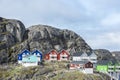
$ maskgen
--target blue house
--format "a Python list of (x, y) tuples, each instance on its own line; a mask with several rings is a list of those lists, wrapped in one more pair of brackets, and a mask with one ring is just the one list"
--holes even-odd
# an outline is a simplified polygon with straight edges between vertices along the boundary
[(28, 55), (30, 55), (30, 51), (26, 49), (19, 54), (18, 55), (18, 63), (21, 63), (22, 62), (22, 58)]
[(42, 53), (38, 50), (36, 50), (32, 52), (32, 56), (33, 55), (37, 56), (39, 62), (43, 61), (42, 60)]
[(26, 67), (29, 66), (35, 66), (39, 65), (39, 64), (42, 60), (42, 53), (38, 50), (36, 50), (31, 53), (30, 52), (29, 50), (25, 50), (23, 51), (19, 54), (18, 55), (18, 63), (19, 63)]

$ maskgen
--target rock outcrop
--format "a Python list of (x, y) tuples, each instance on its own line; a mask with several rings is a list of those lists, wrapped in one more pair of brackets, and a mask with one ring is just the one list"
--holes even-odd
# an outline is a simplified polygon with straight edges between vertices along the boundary
[(112, 53), (112, 54), (115, 58), (117, 60), (120, 62), (120, 51), (114, 51), (110, 53)]
[(78, 35), (72, 31), (68, 30), (62, 30), (55, 28), (54, 28), (50, 26), (44, 25), (34, 25), (36, 26), (32, 26), (28, 28), (28, 39), (30, 47), (30, 49), (39, 48), (37, 49), (43, 50), (44, 53), (46, 50), (55, 49), (59, 51), (59, 50), (64, 49), (68, 50), (68, 51), (72, 50), (77, 51), (81, 51), (90, 52), (91, 50), (91, 49), (85, 41)]
[(103, 60), (107, 60), (115, 62), (117, 61), (110, 51), (105, 49), (95, 49), (94, 51), (98, 57), (98, 61)]
[[(17, 54), (21, 52), (21, 51), (25, 49), (29, 49), (31, 51), (35, 49), (38, 49), (44, 53), (47, 51), (52, 50), (50, 49), (55, 49), (59, 51), (59, 50), (64, 49), (68, 50), (70, 53), (71, 54), (75, 52), (83, 51), (87, 52), (91, 52), (92, 50), (88, 44), (78, 35), (74, 32), (66, 29), (63, 30), (49, 26), (45, 25), (35, 25), (30, 27), (26, 29), (24, 25), (21, 21), (17, 20), (1, 18), (0, 16), (0, 54), (2, 57), (0, 61), (1, 63), (8, 62), (16, 62), (17, 60)], [(7, 55), (4, 55), (5, 54)]]
[(8, 62), (8, 57), (10, 56), (9, 52), (10, 54), (9, 49), (13, 46), (17, 44), (15, 43), (21, 43), (24, 39), (24, 35), (26, 30), (25, 27), (21, 21), (12, 19), (7, 19), (0, 17), (0, 55), (1, 57), (0, 62), (2, 63), (6, 62), (6, 59)]
[[(17, 60), (17, 54), (21, 52), (22, 50), (27, 49), (31, 51), (35, 50), (33, 49), (38, 49), (44, 53), (52, 49), (56, 49), (58, 51), (62, 49), (66, 49), (67, 50), (72, 54), (76, 52), (82, 51), (85, 52), (91, 52), (92, 50), (88, 44), (78, 35), (75, 32), (65, 29), (62, 30), (60, 29), (45, 25), (35, 25), (30, 27), (26, 29), (24, 25), (21, 21), (12, 19), (8, 19), (2, 18), (0, 16), (0, 54), (1, 58), (0, 59), (0, 63), (12, 62), (16, 62)], [(97, 49), (99, 50), (94, 50), (95, 52), (98, 56), (98, 60), (109, 60), (116, 61), (116, 60), (108, 50), (102, 49)]]

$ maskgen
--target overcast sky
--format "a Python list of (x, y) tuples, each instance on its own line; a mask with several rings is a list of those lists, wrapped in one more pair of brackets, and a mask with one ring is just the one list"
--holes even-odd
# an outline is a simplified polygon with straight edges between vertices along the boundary
[(42, 24), (51, 25), (51, 26), (63, 29), (67, 29), (72, 30), (80, 35), (90, 46), (94, 49), (102, 48), (112, 50), (110, 51), (119, 50), (120, 52), (120, 25), (120, 0), (0, 0), (0, 15), (1, 17), (17, 19), (21, 20), (25, 25), (27, 27), (32, 26), (30, 25)]

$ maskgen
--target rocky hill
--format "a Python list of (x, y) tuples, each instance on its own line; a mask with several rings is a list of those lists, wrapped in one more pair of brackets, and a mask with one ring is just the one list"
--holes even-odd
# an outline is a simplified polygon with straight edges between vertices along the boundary
[[(65, 29), (62, 30), (60, 29), (45, 25), (35, 25), (28, 28), (25, 28), (24, 24), (21, 21), (13, 19), (7, 19), (0, 17), (0, 58), (0, 79), (3, 80), (3, 79), (10, 80), (14, 80), (12, 79), (18, 80), (31, 79), (35, 80), (38, 78), (41, 80), (53, 80), (60, 79), (62, 78), (58, 75), (62, 75), (60, 74), (62, 73), (58, 71), (64, 68), (59, 68), (59, 70), (57, 71), (51, 66), (53, 68), (50, 68), (50, 65), (46, 64), (46, 67), (42, 68), (43, 70), (42, 72), (41, 67), (35, 67), (28, 69), (22, 67), (15, 64), (17, 61), (17, 54), (21, 52), (22, 50), (27, 49), (31, 51), (35, 49), (38, 49), (43, 52), (43, 54), (52, 49), (56, 49), (58, 51), (62, 49), (65, 49), (69, 51), (71, 55), (76, 52), (82, 51), (84, 52), (88, 52), (95, 51), (95, 52), (97, 55), (99, 60), (104, 60), (102, 59), (109, 60), (116, 60), (111, 54), (108, 50), (92, 50), (90, 46), (87, 44), (83, 38), (75, 33), (75, 32)], [(80, 78), (79, 74), (80, 75), (82, 76), (81, 80), (103, 80), (103, 77), (105, 80), (109, 80), (109, 77), (102, 74), (89, 75), (81, 74), (83, 73), (73, 72), (72, 73), (68, 71), (67, 72), (65, 67), (65, 70), (66, 72), (61, 72), (66, 74), (67, 74), (67, 76), (63, 76), (62, 79), (62, 80), (66, 80), (70, 77), (72, 79), (70, 80), (78, 79)], [(12, 61), (12, 67), (9, 65), (4, 64), (6, 63), (11, 64)], [(56, 66), (61, 67), (61, 66), (56, 65)], [(75, 76), (70, 76), (72, 75), (74, 75)], [(47, 70), (46, 68), (47, 66)], [(14, 65), (16, 66), (13, 66)], [(49, 76), (46, 76), (47, 75)]]
[(74, 32), (66, 29), (63, 30), (55, 28), (50, 26), (44, 25), (35, 25), (30, 27), (26, 29), (22, 22), (18, 20), (10, 19), (0, 18), (0, 54), (1, 58), (0, 63), (11, 62), (16, 62), (17, 58), (17, 54), (21, 52), (22, 50), (27, 49), (31, 51), (35, 49), (38, 49), (44, 53), (47, 51), (52, 50), (50, 49), (55, 49), (59, 51), (59, 50), (64, 49), (68, 50), (70, 53), (71, 54), (75, 52), (83, 51), (87, 52), (91, 52), (92, 50), (88, 44), (78, 35)]
[(95, 49), (94, 51), (98, 57), (98, 61), (103, 60), (108, 60), (113, 62), (117, 62), (117, 58), (116, 60), (115, 56), (113, 56), (111, 52), (109, 50), (103, 49)]
[(110, 53), (112, 53), (112, 54), (115, 58), (117, 60), (120, 62), (120, 51), (114, 51)]
[(31, 51), (35, 49), (38, 49), (43, 52), (43, 54), (52, 49), (56, 49), (58, 51), (62, 49), (65, 49), (69, 51), (71, 55), (72, 54), (80, 51), (89, 52), (94, 51), (98, 56), (98, 60), (111, 60), (116, 61), (116, 58), (113, 57), (111, 53), (107, 50), (103, 49), (99, 49), (93, 50), (91, 48), (85, 41), (82, 37), (78, 35), (74, 32), (66, 29), (61, 30), (61, 29), (56, 28), (46, 25), (35, 25), (28, 28), (25, 28), (24, 24), (21, 21), (13, 19), (7, 19), (0, 17), (0, 54), (1, 58), (0, 59), (0, 63), (16, 62), (17, 60), (17, 54), (21, 52), (22, 50), (27, 49)]

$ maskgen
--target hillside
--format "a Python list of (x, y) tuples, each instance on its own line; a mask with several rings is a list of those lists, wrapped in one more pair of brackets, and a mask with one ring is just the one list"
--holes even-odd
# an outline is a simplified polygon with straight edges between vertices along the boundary
[(81, 71), (75, 70), (69, 70), (65, 65), (66, 63), (65, 62), (59, 63), (61, 62), (56, 62), (54, 63), (45, 63), (44, 66), (29, 67), (27, 68), (23, 67), (19, 65), (13, 64), (15, 65), (10, 65), (10, 63), (8, 67), (7, 65), (0, 66), (0, 80), (69, 80), (67, 79), (74, 80), (110, 80), (110, 77), (104, 74), (99, 73), (93, 74), (86, 74), (79, 72)]
[(43, 54), (48, 51), (52, 49), (61, 50), (61, 49), (65, 49), (71, 53), (69, 54), (73, 54), (74, 52), (83, 51), (87, 52), (91, 52), (92, 50), (88, 44), (83, 40), (84, 39), (72, 31), (68, 30), (65, 29), (65, 30), (58, 29), (50, 26), (44, 25), (35, 25), (30, 27), (26, 29), (22, 22), (18, 20), (10, 19), (1, 18), (0, 21), (0, 56), (2, 56), (0, 61), (1, 63), (10, 62), (16, 62), (17, 60), (17, 54), (21, 52), (22, 50), (27, 49), (31, 51), (35, 49), (38, 49), (43, 52)]
[[(103, 74), (98, 74), (88, 75), (78, 72), (80, 71), (76, 71), (70, 72), (63, 64), (62, 68), (59, 64), (60, 63), (55, 63), (54, 66), (50, 66), (54, 64), (50, 63), (44, 65), (46, 66), (40, 66), (29, 68), (24, 68), (17, 64), (17, 54), (21, 52), (22, 50), (27, 49), (31, 51), (32, 51), (35, 49), (37, 49), (44, 53), (45, 53), (52, 49), (56, 49), (58, 51), (62, 49), (68, 50), (71, 55), (76, 52), (82, 51), (85, 52), (89, 52), (93, 51), (97, 54), (98, 58), (98, 60), (109, 60), (116, 61), (116, 60), (108, 50), (100, 49), (96, 50), (92, 50), (92, 49), (86, 42), (83, 38), (74, 32), (66, 29), (62, 29), (55, 28), (51, 26), (45, 25), (35, 25), (28, 28), (25, 28), (24, 24), (21, 21), (13, 19), (7, 19), (0, 17), (0, 57), (1, 55), (0, 62), (0, 79), (9, 79), (9, 80), (13, 79), (18, 80), (22, 79), (22, 80), (26, 79), (30, 79), (35, 80), (38, 78), (39, 78), (42, 80), (56, 80), (57, 78), (61, 80), (66, 80), (69, 78), (72, 80), (76, 79), (77, 80), (79, 79), (84, 80), (103, 80), (104, 77), (104, 80), (109, 80), (109, 77)], [(61, 78), (62, 73), (68, 74), (67, 75), (62, 77), (62, 79)], [(57, 68), (53, 67), (55, 66), (59, 66)]]
[(110, 53), (112, 53), (112, 54), (116, 59), (116, 60), (120, 61), (120, 51), (114, 51)]

